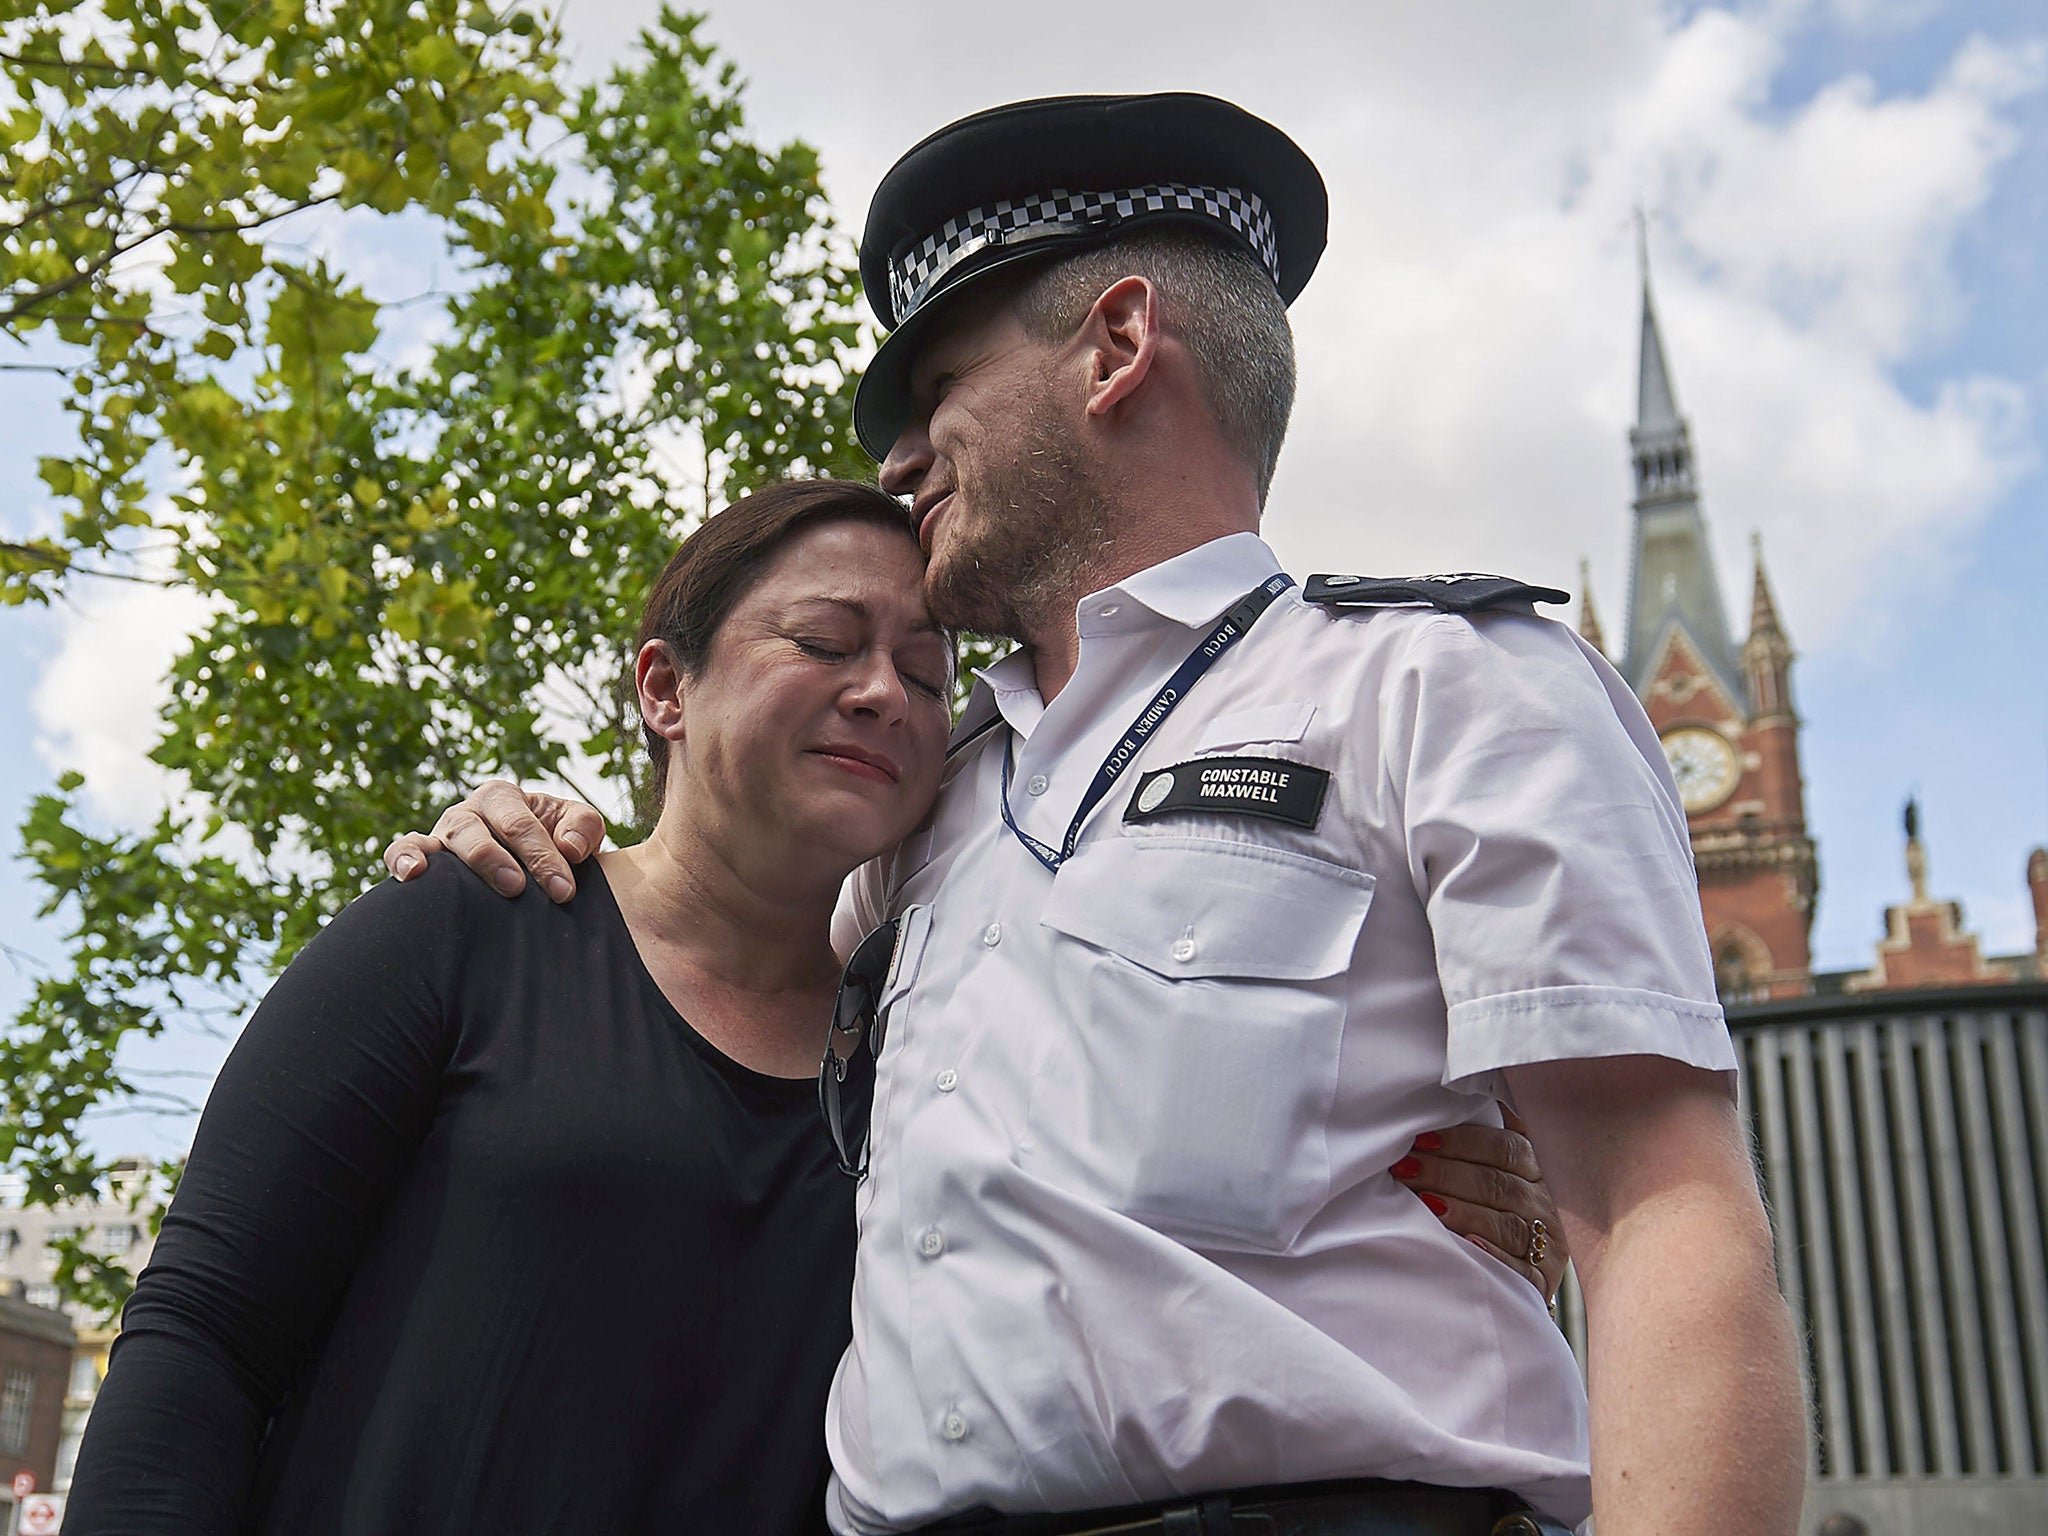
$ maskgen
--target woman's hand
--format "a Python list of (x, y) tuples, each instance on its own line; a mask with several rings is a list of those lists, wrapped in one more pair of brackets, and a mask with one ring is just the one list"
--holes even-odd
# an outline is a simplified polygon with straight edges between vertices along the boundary
[(401, 882), (423, 872), (429, 852), (448, 850), (505, 896), (515, 897), (524, 889), (528, 870), (557, 904), (571, 899), (576, 888), (570, 866), (590, 856), (602, 843), (607, 828), (600, 813), (585, 803), (525, 790), (507, 780), (486, 781), (461, 802), (443, 812), (429, 834), (406, 833), (394, 838), (383, 853), (384, 866)]
[(1389, 1172), (1418, 1196), (1448, 1229), (1472, 1242), (1525, 1277), (1551, 1305), (1570, 1261), (1558, 1214), (1531, 1145), (1514, 1114), (1503, 1109), (1506, 1129), (1469, 1124), (1421, 1134)]

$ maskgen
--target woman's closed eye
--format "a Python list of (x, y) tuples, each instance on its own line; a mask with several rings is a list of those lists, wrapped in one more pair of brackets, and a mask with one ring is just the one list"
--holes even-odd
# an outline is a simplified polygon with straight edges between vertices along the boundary
[(934, 699), (943, 699), (948, 696), (949, 688), (945, 681), (933, 681), (911, 672), (899, 670), (900, 674), (909, 685)]
[[(792, 636), (791, 642), (801, 654), (816, 660), (827, 662), (839, 662), (849, 660), (856, 654), (856, 650), (828, 640)], [(908, 686), (934, 699), (945, 699), (949, 692), (949, 680), (944, 677), (933, 678), (916, 671), (899, 668), (899, 674)]]

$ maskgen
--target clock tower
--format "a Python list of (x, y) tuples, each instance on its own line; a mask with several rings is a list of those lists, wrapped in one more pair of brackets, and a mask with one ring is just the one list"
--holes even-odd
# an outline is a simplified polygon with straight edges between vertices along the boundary
[(1708, 543), (1688, 425), (1677, 412), (1644, 264), (1637, 423), (1629, 434), (1636, 492), (1630, 595), (1621, 671), (1643, 704), (1664, 745), (1687, 813), (1709, 939), (1724, 999), (1747, 1001), (1803, 995), (1811, 989), (1809, 940), (1817, 882), (1816, 849), (1806, 829), (1789, 665), (1793, 659), (1756, 545), (1749, 637), (1739, 648), (1731, 638)]

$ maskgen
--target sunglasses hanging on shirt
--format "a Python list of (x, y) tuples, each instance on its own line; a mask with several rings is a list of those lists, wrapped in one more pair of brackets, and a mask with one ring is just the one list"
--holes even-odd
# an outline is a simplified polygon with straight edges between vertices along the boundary
[(835, 999), (832, 1023), (819, 1075), (819, 1103), (842, 1173), (858, 1179), (867, 1173), (876, 1062), (882, 1049), (890, 988), (899, 975), (907, 935), (920, 944), (929, 920), (929, 908), (914, 905), (865, 935), (847, 960)]

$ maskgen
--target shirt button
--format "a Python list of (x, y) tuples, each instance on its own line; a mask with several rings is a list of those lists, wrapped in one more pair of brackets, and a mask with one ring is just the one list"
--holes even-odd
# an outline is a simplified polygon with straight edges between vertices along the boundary
[(1041, 796), (1049, 789), (1049, 779), (1043, 775), (1034, 775), (1027, 780), (1026, 787), (1028, 792), (1034, 796)]
[(942, 1092), (952, 1092), (957, 1085), (958, 1077), (955, 1070), (949, 1068), (938, 1072), (936, 1079), (936, 1088)]
[(944, 1252), (946, 1244), (944, 1236), (939, 1229), (933, 1227), (925, 1230), (919, 1237), (919, 1250), (927, 1258), (936, 1258)]
[(1119, 604), (1107, 604), (1098, 610), (1098, 617), (1105, 618), (1113, 617), (1120, 611)]
[(1001, 924), (992, 922), (984, 928), (981, 937), (984, 945), (991, 948), (996, 947), (1000, 942), (1002, 934)]
[(1196, 956), (1197, 946), (1192, 938), (1182, 937), (1171, 946), (1171, 954), (1174, 960), (1185, 963), (1192, 960)]
[(962, 1414), (955, 1410), (946, 1413), (941, 1423), (941, 1433), (946, 1440), (956, 1443), (966, 1438), (968, 1431), (967, 1422)]

